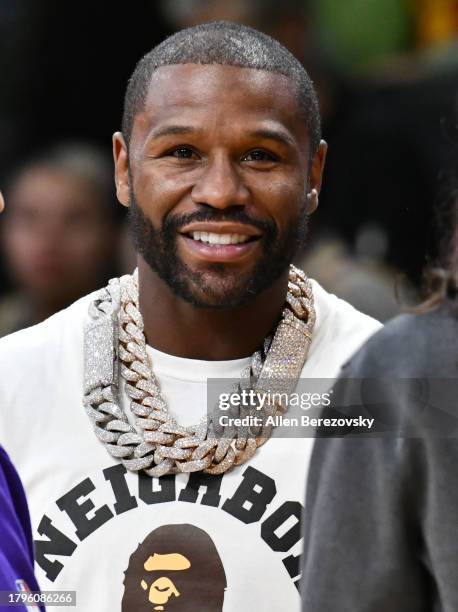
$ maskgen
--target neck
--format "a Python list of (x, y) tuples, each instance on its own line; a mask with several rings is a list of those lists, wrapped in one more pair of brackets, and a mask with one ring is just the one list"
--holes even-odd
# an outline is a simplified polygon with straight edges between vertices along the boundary
[(146, 340), (149, 345), (163, 352), (185, 358), (208, 360), (230, 360), (249, 356), (262, 345), (264, 338), (269, 334), (281, 315), (287, 290), (288, 270), (268, 288), (247, 304), (227, 310), (217, 310), (209, 308), (198, 308), (175, 295), (171, 290), (146, 263), (140, 256), (138, 262), (139, 286), (139, 306), (143, 317)]

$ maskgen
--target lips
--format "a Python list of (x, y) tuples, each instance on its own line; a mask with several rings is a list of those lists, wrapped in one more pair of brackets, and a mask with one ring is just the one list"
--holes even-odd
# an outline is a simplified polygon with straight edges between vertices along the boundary
[(193, 240), (202, 242), (207, 244), (216, 245), (238, 244), (246, 242), (250, 240), (250, 237), (246, 235), (234, 233), (235, 234), (225, 233), (221, 234), (210, 232), (203, 232), (195, 231), (188, 234)]
[(212, 233), (221, 235), (224, 234), (236, 234), (249, 237), (259, 237), (263, 234), (259, 229), (247, 223), (233, 222), (225, 222), (221, 221), (217, 222), (213, 221), (207, 221), (203, 222), (198, 222), (190, 223), (180, 228), (179, 232), (182, 234), (190, 234), (194, 232)]
[(235, 223), (194, 223), (181, 229), (180, 236), (183, 244), (189, 254), (200, 260), (205, 260), (211, 262), (230, 262), (244, 258), (256, 248), (262, 235), (258, 229), (248, 225)]

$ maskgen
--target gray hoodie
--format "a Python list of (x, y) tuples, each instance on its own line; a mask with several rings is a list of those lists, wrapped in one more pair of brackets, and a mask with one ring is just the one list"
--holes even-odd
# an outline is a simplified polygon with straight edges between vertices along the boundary
[[(348, 379), (378, 379), (376, 403), (363, 397), (363, 409), (379, 418), (375, 433), (368, 435), (352, 433), (343, 437), (318, 438), (315, 443), (308, 482), (305, 514), (302, 586), (304, 612), (458, 612), (458, 316), (449, 302), (426, 315), (403, 315), (395, 319), (373, 337), (343, 369), (341, 379), (336, 386), (338, 404), (344, 405), (352, 384)], [(344, 411), (354, 414), (362, 409), (351, 402)], [(391, 380), (393, 384), (380, 385), (380, 380)], [(411, 384), (422, 389), (412, 394)], [(395, 385), (401, 379), (410, 384)]]

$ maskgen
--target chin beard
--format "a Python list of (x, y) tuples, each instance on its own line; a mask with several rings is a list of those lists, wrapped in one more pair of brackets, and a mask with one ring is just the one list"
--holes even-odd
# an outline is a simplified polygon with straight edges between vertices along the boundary
[[(223, 309), (231, 309), (248, 303), (270, 286), (284, 273), (298, 252), (302, 250), (306, 240), (307, 222), (306, 205), (302, 205), (298, 217), (287, 228), (283, 235), (279, 237), (277, 227), (273, 221), (263, 221), (252, 219), (242, 210), (233, 208), (221, 213), (214, 210), (205, 210), (185, 215), (166, 217), (161, 228), (156, 230), (140, 208), (131, 193), (129, 213), (129, 226), (135, 249), (150, 267), (170, 288), (179, 297), (198, 308)], [(234, 271), (230, 265), (219, 263), (209, 263), (206, 270), (202, 272), (190, 269), (177, 255), (176, 240), (177, 230), (190, 222), (219, 221), (223, 220), (247, 223), (263, 231), (262, 242), (263, 255), (253, 269), (244, 276)]]

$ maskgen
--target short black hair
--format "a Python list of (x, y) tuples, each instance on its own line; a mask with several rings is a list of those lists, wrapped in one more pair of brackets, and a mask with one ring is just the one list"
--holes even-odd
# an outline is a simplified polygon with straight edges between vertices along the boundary
[(127, 145), (129, 144), (135, 115), (144, 108), (145, 103), (153, 73), (157, 68), (164, 66), (190, 63), (207, 65), (212, 64), (227, 65), (268, 71), (289, 77), (296, 86), (299, 108), (304, 117), (309, 133), (311, 149), (309, 157), (314, 157), (320, 142), (321, 130), (318, 100), (312, 81), (302, 65), (283, 45), (269, 36), (250, 27), (226, 21), (219, 21), (199, 25), (179, 31), (166, 39), (145, 55), (138, 63), (129, 80), (125, 96), (122, 129)]

